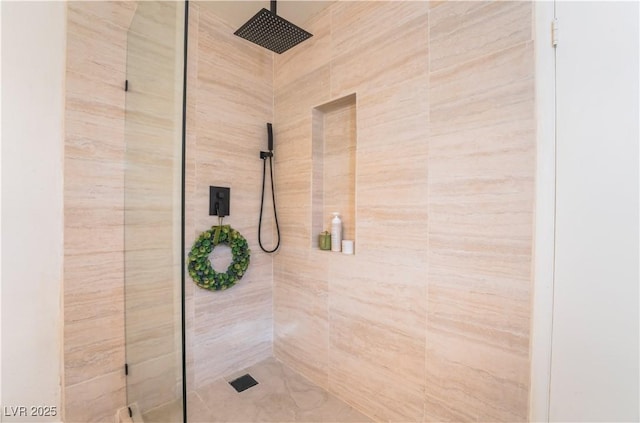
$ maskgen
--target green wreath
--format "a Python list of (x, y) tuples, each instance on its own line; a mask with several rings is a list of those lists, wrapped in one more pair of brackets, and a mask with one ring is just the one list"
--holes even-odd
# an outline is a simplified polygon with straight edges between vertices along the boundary
[[(199, 287), (213, 291), (224, 290), (232, 286), (239, 280), (240, 280), (248, 268), (250, 260), (250, 253), (247, 240), (237, 231), (228, 225), (222, 226), (214, 226), (209, 230), (202, 233), (195, 242), (189, 254), (189, 260), (188, 268), (189, 274), (194, 281)], [(226, 272), (216, 272), (213, 268), (208, 256), (218, 244), (226, 244), (231, 248), (232, 256), (232, 261)]]

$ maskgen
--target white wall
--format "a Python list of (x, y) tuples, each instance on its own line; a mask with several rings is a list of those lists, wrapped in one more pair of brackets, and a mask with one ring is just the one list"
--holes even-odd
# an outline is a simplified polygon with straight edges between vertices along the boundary
[[(2, 251), (2, 382), (2, 406), (55, 406), (60, 414), (61, 398), (61, 338), (62, 324), (61, 301), (63, 258), (63, 127), (66, 24), (66, 4), (62, 2), (2, 2), (2, 131)], [(31, 417), (13, 418), (3, 416), (2, 421), (60, 421), (59, 416), (35, 419)]]
[(557, 73), (557, 104), (556, 243), (550, 400), (549, 419), (555, 421), (638, 421), (639, 416), (639, 255), (638, 228), (639, 141), (638, 118), (640, 112), (638, 95), (639, 61), (639, 45), (638, 2), (577, 2), (557, 1), (556, 9), (560, 33), (556, 55)]

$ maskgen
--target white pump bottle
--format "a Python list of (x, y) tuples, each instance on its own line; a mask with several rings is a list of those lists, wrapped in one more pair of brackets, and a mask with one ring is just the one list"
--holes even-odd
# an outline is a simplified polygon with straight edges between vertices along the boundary
[(331, 222), (331, 251), (337, 252), (341, 252), (342, 230), (342, 222), (339, 216), (339, 212), (333, 212), (333, 218)]

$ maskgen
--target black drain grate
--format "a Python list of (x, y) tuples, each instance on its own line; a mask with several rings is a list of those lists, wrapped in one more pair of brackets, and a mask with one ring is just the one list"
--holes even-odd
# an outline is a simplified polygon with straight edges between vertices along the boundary
[(246, 374), (228, 383), (238, 392), (241, 392), (254, 386), (258, 384), (258, 383), (250, 374)]

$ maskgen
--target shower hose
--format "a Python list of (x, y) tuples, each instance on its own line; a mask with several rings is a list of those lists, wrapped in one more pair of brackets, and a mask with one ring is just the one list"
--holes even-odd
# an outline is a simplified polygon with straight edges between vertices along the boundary
[[(266, 154), (261, 154), (263, 161), (263, 169), (262, 188), (260, 212), (259, 218), (258, 237), (259, 245), (262, 250), (267, 253), (273, 253), (278, 250), (280, 243), (280, 233), (276, 209), (273, 175), (273, 165), (272, 158), (273, 154), (271, 151)], [(271, 186), (273, 210), (277, 236), (277, 242), (275, 247), (270, 250), (265, 248), (262, 243), (261, 236), (261, 229), (263, 214), (264, 203), (265, 187), (266, 173), (267, 157), (269, 162)]]

